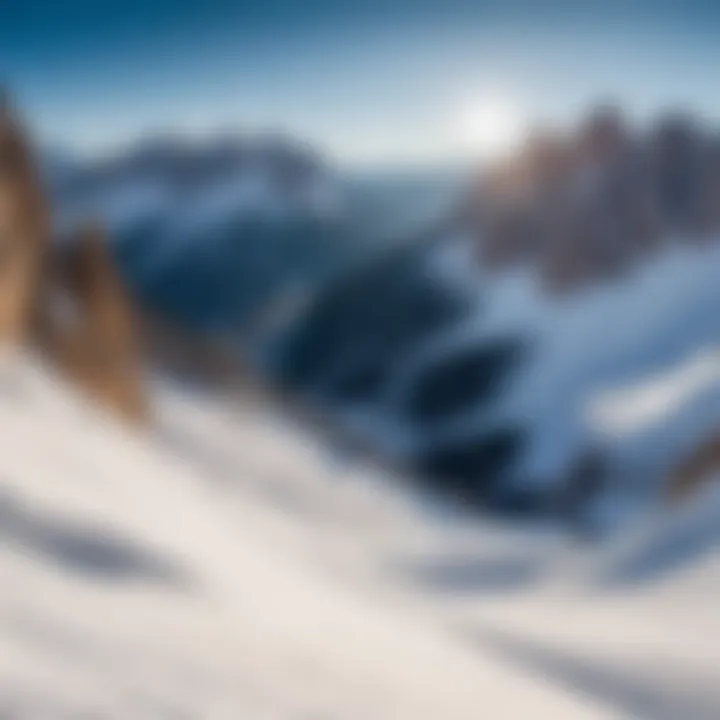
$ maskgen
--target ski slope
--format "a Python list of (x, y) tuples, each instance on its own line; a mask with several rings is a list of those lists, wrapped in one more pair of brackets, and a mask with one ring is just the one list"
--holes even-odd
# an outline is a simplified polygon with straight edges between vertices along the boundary
[[(656, 521), (620, 546), (574, 550), (554, 530), (518, 530), (465, 520), (432, 517), (400, 488), (367, 471), (334, 465), (297, 429), (268, 410), (230, 397), (219, 400), (154, 380), (157, 420), (148, 434), (135, 435), (85, 405), (30, 357), (8, 358), (0, 372), (0, 423), (4, 436), (0, 465), (0, 715), (32, 718), (391, 719), (482, 718), (571, 720), (650, 717), (704, 718), (720, 708), (707, 677), (720, 659), (708, 638), (716, 623), (711, 610), (720, 568), (705, 544), (699, 560), (687, 551), (683, 570), (638, 584), (609, 572), (631, 556), (683, 536), (683, 522)], [(696, 715), (648, 715), (646, 706), (620, 701), (606, 683), (581, 683), (511, 650), (520, 640), (547, 653), (577, 655), (637, 669), (643, 659), (675, 651), (684, 670), (673, 684), (675, 710), (691, 697)]]

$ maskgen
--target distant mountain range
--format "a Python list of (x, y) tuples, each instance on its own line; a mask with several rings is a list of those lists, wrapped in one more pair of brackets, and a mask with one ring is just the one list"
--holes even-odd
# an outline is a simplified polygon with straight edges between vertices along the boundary
[(633, 471), (656, 488), (720, 423), (720, 418), (700, 408), (693, 438), (663, 441), (668, 452), (658, 464), (647, 449), (669, 423), (658, 419), (656, 428), (620, 441), (595, 422), (592, 410), (607, 391), (644, 382), (648, 373), (669, 371), (706, 347), (720, 346), (718, 233), (720, 224), (720, 144), (687, 118), (666, 118), (646, 134), (631, 133), (616, 114), (603, 109), (572, 135), (536, 137), (518, 157), (467, 182), (459, 175), (350, 177), (330, 168), (316, 153), (285, 140), (243, 141), (230, 137), (199, 145), (167, 139), (148, 143), (121, 157), (90, 164), (56, 163), (47, 171), (56, 201), (58, 233), (90, 213), (108, 224), (123, 271), (143, 306), (177, 324), (235, 343), (301, 404), (321, 410), (334, 439), (353, 452), (371, 453), (462, 502), (517, 514), (555, 513), (578, 507)]
[(93, 162), (79, 162), (59, 153), (46, 153), (45, 174), (54, 200), (56, 229), (59, 237), (89, 217), (100, 219), (107, 227), (126, 278), (145, 305), (198, 330), (237, 335), (247, 332), (286, 298), (304, 296), (341, 268), (395, 239), (415, 232), (445, 213), (455, 196), (459, 178), (448, 173), (344, 173), (306, 146), (281, 137), (253, 138), (227, 135), (200, 143), (165, 136), (146, 141), (122, 154)]
[(501, 270), (527, 265), (535, 267), (549, 292), (561, 293), (618, 278), (674, 241), (701, 243), (717, 236), (720, 231), (720, 135), (690, 115), (664, 114), (647, 128), (630, 127), (618, 110), (601, 107), (574, 131), (566, 133), (540, 133), (530, 139), (523, 151), (479, 176), (464, 199), (463, 208), (454, 218), (456, 232), (466, 235), (476, 248), (478, 259), (486, 266)]
[(125, 276), (142, 302), (154, 311), (201, 331), (243, 334), (252, 317), (279, 288), (314, 281), (343, 258), (350, 248), (341, 185), (323, 161), (307, 148), (280, 138), (245, 140), (235, 137), (222, 137), (202, 144), (166, 138), (148, 141), (125, 154), (92, 163), (48, 162), (47, 174), (56, 210), (55, 223), (59, 237), (89, 216), (99, 219), (107, 226)]
[(675, 470), (720, 428), (720, 413), (700, 397), (677, 403), (667, 417), (658, 411), (642, 433), (614, 435), (596, 423), (592, 409), (606, 391), (643, 384), (656, 372), (669, 375), (659, 392), (673, 395), (671, 369), (720, 344), (720, 308), (719, 140), (688, 118), (664, 117), (648, 132), (630, 134), (617, 115), (604, 109), (591, 117), (575, 136), (534, 139), (516, 159), (479, 176), (444, 220), (406, 246), (377, 256), (374, 261), (337, 279), (310, 311), (284, 354), (286, 376), (350, 428), (358, 447), (380, 449), (380, 454), (459, 499), (514, 513), (552, 512), (619, 489), (623, 481), (634, 491), (659, 492)]

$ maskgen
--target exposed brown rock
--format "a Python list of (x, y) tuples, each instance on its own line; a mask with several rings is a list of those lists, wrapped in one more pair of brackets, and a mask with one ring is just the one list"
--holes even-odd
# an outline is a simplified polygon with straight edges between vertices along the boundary
[(140, 360), (129, 299), (112, 261), (104, 233), (99, 227), (89, 226), (80, 232), (68, 246), (47, 256), (42, 279), (37, 328), (37, 341), (57, 368), (94, 399), (111, 408), (128, 420), (141, 421), (146, 418), (147, 410), (140, 377)]
[(710, 439), (703, 443), (685, 460), (679, 466), (673, 473), (668, 484), (667, 497), (671, 503), (682, 502), (704, 485), (720, 477), (720, 429)]
[(19, 122), (4, 101), (0, 99), (0, 345), (12, 346), (24, 343), (30, 339), (33, 306), (40, 280), (39, 274), (43, 256), (48, 239), (48, 215), (42, 191), (32, 162), (30, 149)]
[(535, 244), (537, 229), (537, 224), (530, 213), (520, 211), (503, 213), (497, 212), (488, 224), (485, 232), (486, 234), (480, 248), (481, 260), (486, 267), (497, 269), (512, 266), (531, 257)]
[(91, 396), (128, 419), (138, 421), (146, 417), (146, 406), (140, 382), (139, 361), (128, 296), (116, 272), (103, 234), (98, 227), (85, 229), (73, 243), (52, 249), (48, 208), (34, 164), (32, 151), (21, 125), (4, 100), (0, 100), (0, 345), (12, 347), (33, 344), (46, 354), (51, 363)]
[(629, 133), (622, 113), (619, 109), (612, 106), (601, 106), (590, 113), (580, 130), (575, 144), (578, 158), (584, 161), (593, 162), (604, 162), (607, 158), (618, 155), (626, 151), (630, 143)]
[(489, 268), (502, 269), (530, 261), (536, 266), (546, 289), (551, 293), (564, 293), (615, 278), (630, 271), (670, 242), (704, 242), (720, 231), (720, 140), (699, 128), (692, 118), (677, 114), (665, 115), (648, 131), (634, 131), (614, 108), (599, 108), (576, 131), (563, 134), (540, 133), (532, 137), (520, 153), (490, 169), (477, 184), (470, 206), (482, 210), (474, 215), (467, 213), (469, 228), (478, 243), (478, 258)]

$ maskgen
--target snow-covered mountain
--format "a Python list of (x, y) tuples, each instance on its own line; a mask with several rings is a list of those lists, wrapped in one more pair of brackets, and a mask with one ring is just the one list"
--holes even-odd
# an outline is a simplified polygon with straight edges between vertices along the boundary
[(646, 126), (631, 124), (617, 108), (600, 108), (592, 112), (577, 128), (561, 133), (544, 132), (534, 135), (517, 155), (480, 174), (471, 186), (452, 221), (464, 232), (475, 235), (477, 259), (499, 271), (529, 264), (536, 268), (548, 293), (566, 293), (593, 284), (611, 281), (642, 264), (668, 243), (705, 243), (720, 232), (720, 142), (714, 129), (692, 115), (662, 114)]
[[(578, 403), (600, 392), (650, 376), (720, 343), (720, 326), (713, 311), (720, 303), (720, 289), (716, 280), (720, 271), (720, 244), (712, 243), (702, 247), (673, 246), (626, 277), (566, 298), (557, 299), (544, 294), (536, 276), (529, 272), (498, 278), (478, 273), (478, 284), (483, 290), (477, 316), (449, 331), (418, 362), (432, 362), (432, 353), (439, 357), (493, 335), (526, 337), (531, 344), (530, 357), (505, 401), (508, 413), (541, 423), (550, 449), (553, 435), (570, 438), (573, 434), (571, 417), (580, 418)], [(541, 450), (539, 441), (536, 470), (540, 470), (546, 457), (548, 473), (556, 469), (551, 450)], [(401, 383), (411, 383), (409, 368), (403, 371)], [(457, 269), (465, 275), (465, 266)]]
[(460, 237), (416, 245), (381, 259), (351, 279), (345, 278), (310, 317), (290, 353), (295, 381), (345, 423), (361, 444), (421, 475), (428, 473), (436, 482), (468, 499), (539, 512), (543, 496), (566, 484), (588, 453), (602, 454), (606, 480), (659, 489), (674, 469), (720, 425), (720, 407), (712, 378), (697, 391), (666, 390), (672, 397), (649, 409), (644, 429), (622, 428), (623, 405), (633, 405), (641, 387), (659, 373), (662, 387), (673, 387), (678, 367), (714, 366), (713, 348), (720, 347), (720, 329), (714, 308), (720, 307), (720, 243), (675, 243), (621, 278), (562, 297), (546, 293), (541, 278), (530, 268), (500, 275), (472, 264), (473, 239)]
[[(720, 418), (704, 409), (714, 407), (714, 390), (704, 387), (697, 400), (687, 396), (643, 433), (614, 437), (598, 420), (597, 407), (608, 408), (604, 395), (618, 396), (623, 388), (644, 385), (660, 373), (670, 386), (676, 371), (720, 345), (719, 294), (718, 178), (720, 171), (717, 136), (689, 117), (663, 116), (649, 128), (631, 128), (616, 111), (605, 109), (592, 114), (576, 133), (535, 137), (518, 156), (481, 175), (444, 219), (408, 243), (337, 279), (310, 309), (287, 348), (288, 377), (310, 398), (344, 421), (359, 446), (370, 446), (385, 457), (464, 499), (518, 511), (543, 512), (564, 499), (548, 497), (560, 488), (609, 481), (662, 486), (669, 474), (716, 430)], [(649, 451), (653, 442), (662, 443), (662, 450)]]
[(51, 157), (46, 164), (46, 175), (53, 200), (55, 227), (60, 238), (91, 217), (105, 224), (126, 278), (138, 297), (154, 311), (169, 315), (197, 329), (241, 333), (244, 325), (279, 289), (312, 281), (346, 256), (349, 247), (342, 186), (331, 167), (305, 146), (279, 138), (244, 138), (228, 136), (202, 142), (168, 138), (152, 140), (117, 156), (85, 163), (54, 162)]
[(122, 234), (135, 224), (154, 218), (176, 222), (176, 230), (191, 233), (200, 225), (223, 223), (227, 216), (242, 214), (261, 216), (269, 221), (281, 222), (299, 215), (328, 216), (339, 211), (340, 196), (332, 174), (321, 158), (305, 147), (280, 138), (262, 138), (247, 140), (233, 135), (201, 142), (170, 138), (150, 140), (123, 154), (100, 160), (76, 164), (74, 173), (65, 170), (55, 182), (53, 189), (59, 211), (58, 220), (60, 226), (89, 214), (97, 214), (108, 223), (110, 231)]
[[(225, 138), (201, 146), (171, 141), (151, 143), (125, 156), (77, 169), (66, 162), (54, 175), (58, 225), (67, 225), (88, 214), (99, 214), (108, 223), (121, 265), (139, 300), (157, 315), (243, 346), (272, 375), (305, 402), (320, 406), (357, 445), (467, 500), (528, 513), (547, 511), (550, 495), (577, 475), (589, 456), (603, 456), (604, 476), (655, 475), (656, 486), (711, 428), (709, 420), (662, 457), (656, 452), (654, 465), (627, 439), (610, 438), (598, 417), (608, 419), (606, 396), (623, 387), (643, 384), (655, 373), (667, 373), (720, 342), (714, 310), (718, 305), (719, 244), (712, 232), (715, 167), (712, 141), (683, 120), (665, 119), (647, 136), (630, 135), (614, 115), (599, 114), (566, 143), (532, 146), (504, 173), (493, 173), (457, 207), (446, 196), (461, 195), (448, 179), (410, 185), (392, 180), (344, 184), (312, 153), (284, 142), (251, 143)], [(500, 209), (519, 218), (530, 198), (539, 225), (523, 227), (521, 248), (492, 223)], [(572, 270), (571, 292), (548, 292), (548, 264)], [(641, 242), (639, 220), (646, 210), (653, 218), (652, 243)], [(404, 242), (377, 243), (377, 227), (407, 236)], [(503, 263), (487, 256), (485, 243), (510, 254)], [(623, 260), (620, 269), (605, 252)], [(278, 343), (258, 343), (270, 334)], [(646, 190), (654, 200), (646, 208)]]
[(44, 173), (53, 197), (55, 224), (60, 238), (89, 217), (104, 221), (125, 277), (141, 302), (155, 313), (200, 331), (236, 336), (249, 334), (279, 307), (310, 296), (315, 288), (357, 258), (362, 258), (390, 240), (416, 233), (449, 211), (458, 188), (458, 174), (433, 172), (415, 174), (355, 173), (338, 169), (306, 146), (283, 138), (244, 138), (240, 136), (223, 136), (203, 142), (166, 137), (148, 141), (119, 155), (90, 162), (79, 162), (55, 152), (45, 154)]
[(86, 406), (31, 356), (6, 357), (0, 372), (0, 423), (5, 441), (0, 502), (0, 709), (10, 717), (184, 718), (288, 720), (305, 717), (473, 720), (485, 712), (511, 720), (533, 717), (576, 720), (716, 718), (720, 704), (717, 688), (717, 497), (708, 495), (671, 517), (659, 516), (603, 545), (571, 546), (558, 532), (530, 530), (431, 515), (388, 478), (351, 470), (341, 477), (306, 431), (267, 407), (188, 390), (155, 376), (151, 384), (156, 423), (140, 436)]

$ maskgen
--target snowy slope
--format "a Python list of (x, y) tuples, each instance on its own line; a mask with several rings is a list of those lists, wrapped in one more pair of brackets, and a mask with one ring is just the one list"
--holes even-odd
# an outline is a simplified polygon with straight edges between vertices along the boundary
[[(471, 435), (479, 429), (506, 424), (521, 426), (528, 433), (528, 446), (518, 465), (518, 476), (551, 482), (560, 477), (577, 456), (592, 443), (605, 443), (607, 436), (596, 416), (597, 403), (608, 405), (601, 398), (647, 381), (657, 374), (667, 373), (720, 346), (720, 326), (713, 308), (720, 307), (720, 243), (710, 242), (703, 245), (674, 244), (622, 279), (563, 297), (548, 297), (530, 269), (495, 276), (476, 269), (463, 237), (438, 249), (431, 261), (431, 270), (446, 281), (454, 281), (477, 295), (477, 309), (469, 320), (450, 328), (432, 339), (398, 367), (386, 401), (391, 415), (411, 390), (418, 376), (428, 367), (467, 348), (500, 338), (518, 338), (528, 343), (528, 357), (512, 379), (502, 400), (490, 407), (483, 405), (433, 427), (433, 442)], [(701, 412), (706, 423), (717, 416), (688, 396), (688, 413)], [(420, 445), (429, 439), (421, 435), (415, 439)], [(687, 446), (679, 442), (676, 449), (684, 451)], [(680, 404), (672, 411), (682, 416)]]
[[(623, 716), (595, 702), (575, 696), (453, 637), (412, 594), (395, 589), (379, 573), (362, 573), (347, 554), (347, 575), (337, 574), (332, 555), (321, 552), (345, 533), (342, 517), (356, 501), (356, 492), (333, 491), (312, 452), (281, 427), (234, 417), (227, 407), (161, 387), (158, 426), (149, 438), (133, 436), (83, 405), (26, 357), (4, 365), (0, 393), (0, 424), (3, 429), (0, 571), (0, 708), (12, 717), (255, 718), (476, 718), (489, 710), (494, 717), (610, 718)], [(422, 527), (382, 495), (366, 487), (366, 520), (360, 512), (349, 535), (370, 539), (374, 519), (385, 514), (386, 537), (406, 537)], [(280, 491), (300, 486), (306, 508), (279, 503)], [(383, 543), (378, 540), (362, 552), (378, 561)], [(201, 434), (209, 421), (225, 432)]]

